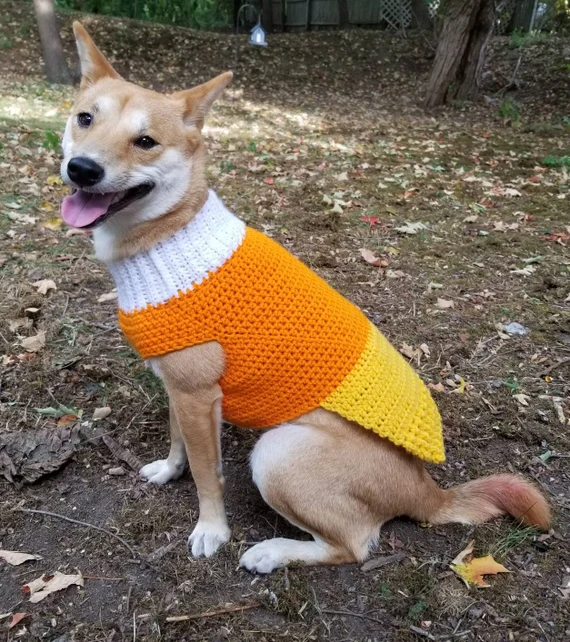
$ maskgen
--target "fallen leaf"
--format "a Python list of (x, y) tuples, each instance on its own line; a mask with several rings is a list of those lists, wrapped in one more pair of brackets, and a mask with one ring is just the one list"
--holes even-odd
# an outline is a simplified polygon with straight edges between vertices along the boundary
[(454, 302), (455, 301), (438, 298), (436, 304), (437, 307), (441, 309), (447, 309), (454, 308), (455, 305)]
[(380, 220), (379, 218), (371, 216), (364, 216), (359, 219), (363, 222), (367, 223), (372, 227), (377, 224)]
[(59, 217), (55, 217), (46, 222), (42, 223), (42, 228), (43, 227), (52, 231), (60, 231), (62, 227), (63, 223), (63, 219)]
[(483, 587), (490, 586), (484, 581), (483, 576), (503, 572), (511, 572), (502, 565), (497, 563), (491, 555), (480, 558), (474, 558), (473, 555), (475, 541), (473, 539), (451, 562), (450, 568), (462, 578), (468, 587), (472, 584)]
[(103, 407), (95, 409), (95, 410), (93, 414), (93, 420), (95, 421), (99, 420), (104, 419), (110, 415), (112, 411), (110, 407)]
[(404, 225), (394, 229), (399, 232), (410, 235), (414, 235), (418, 233), (418, 231), (428, 229), (426, 225), (420, 222), (415, 222), (411, 223), (407, 223)]
[(60, 572), (56, 571), (54, 575), (45, 575), (23, 586), (22, 589), (25, 593), (30, 594), (30, 603), (37, 603), (41, 601), (46, 597), (51, 594), (69, 587), (73, 585), (84, 586), (84, 580), (81, 573), (73, 575), (67, 575)]
[(19, 624), (23, 619), (27, 617), (28, 614), (23, 612), (18, 612), (20, 613), (14, 613), (12, 617), (12, 619), (8, 627), (9, 630), (13, 628)]
[(118, 294), (115, 290), (111, 292), (107, 293), (100, 296), (97, 300), (99, 303), (103, 303), (109, 301), (111, 301), (117, 299)]
[(440, 382), (436, 384), (430, 383), (428, 383), (428, 388), (429, 388), (437, 392), (445, 392), (445, 386)]
[(339, 181), (346, 181), (348, 180), (348, 176), (347, 172), (343, 172), (334, 176), (335, 179)]
[(21, 340), (20, 344), (27, 352), (34, 353), (38, 352), (44, 348), (46, 343), (46, 336), (44, 331), (40, 331), (34, 336), (28, 337)]
[(536, 267), (533, 265), (527, 265), (526, 267), (519, 269), (510, 270), (511, 274), (514, 274), (522, 276), (529, 276), (534, 272), (536, 271)]
[(530, 396), (525, 394), (520, 393), (518, 394), (514, 394), (512, 395), (515, 400), (521, 405), (524, 406), (529, 406), (528, 401), (531, 397)]
[(482, 587), (489, 587), (490, 585), (486, 583), (483, 576), (488, 575), (494, 575), (500, 573), (507, 573), (511, 572), (501, 564), (497, 563), (491, 555), (479, 558), (474, 558), (470, 561), (464, 564), (453, 565), (452, 569), (464, 580), (467, 585), (471, 584)]
[(39, 560), (43, 559), (42, 557), (34, 554), (25, 553), (14, 551), (0, 550), (0, 559), (2, 559), (12, 566), (18, 566), (22, 564), (27, 561), (34, 560)]
[(38, 293), (45, 296), (49, 290), (56, 290), (57, 287), (54, 281), (50, 279), (45, 279), (34, 282), (32, 285), (37, 288)]
[(374, 252), (366, 248), (362, 248), (359, 250), (362, 257), (365, 261), (371, 265), (379, 267), (386, 267), (389, 263), (384, 259), (382, 259), (376, 256)]
[(454, 393), (459, 394), (464, 394), (467, 385), (465, 381), (462, 377), (459, 376), (459, 385), (451, 391)]

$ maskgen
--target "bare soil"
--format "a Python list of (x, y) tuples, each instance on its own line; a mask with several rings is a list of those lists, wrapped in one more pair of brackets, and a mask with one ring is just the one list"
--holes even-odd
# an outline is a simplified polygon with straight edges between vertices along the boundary
[[(550, 37), (533, 40), (518, 49), (506, 38), (494, 40), (485, 80), (485, 102), (426, 113), (419, 106), (433, 53), (425, 37), (361, 30), (272, 36), (267, 50), (248, 48), (242, 36), (235, 83), (215, 109), (208, 125), (211, 182), (230, 208), (286, 246), (359, 306), (410, 359), (432, 389), (444, 420), (448, 461), (430, 472), (446, 487), (484, 474), (513, 471), (535, 480), (552, 502), (555, 528), (544, 538), (504, 518), (474, 529), (460, 526), (431, 527), (397, 519), (383, 530), (375, 556), (403, 552), (404, 560), (366, 573), (357, 565), (332, 568), (294, 568), (255, 578), (237, 568), (239, 556), (250, 543), (274, 536), (306, 537), (266, 508), (250, 479), (247, 458), (257, 434), (226, 426), (222, 439), (232, 540), (214, 559), (191, 560), (184, 543), (198, 515), (195, 489), (189, 476), (164, 488), (144, 485), (126, 463), (118, 461), (100, 437), (106, 433), (144, 463), (166, 455), (168, 448), (167, 408), (163, 389), (126, 344), (115, 324), (115, 301), (97, 302), (114, 287), (104, 268), (94, 260), (89, 236), (69, 235), (57, 215), (65, 191), (58, 178), (58, 139), (71, 105), (73, 89), (44, 84), (38, 38), (29, 3), (3, 3), (0, 36), (0, 280), (0, 432), (56, 430), (58, 419), (37, 410), (62, 405), (81, 415), (79, 446), (70, 462), (34, 484), (0, 482), (0, 548), (38, 553), (44, 560), (0, 568), (0, 613), (27, 612), (23, 622), (8, 631), (9, 618), (0, 621), (0, 639), (230, 641), (386, 640), (549, 641), (570, 639), (568, 580), (570, 573), (570, 360), (570, 179), (565, 161), (570, 145), (570, 41)], [(127, 78), (166, 91), (190, 86), (233, 66), (233, 37), (92, 16), (81, 17), (102, 49)], [(478, 556), (491, 553), (513, 572), (490, 578), (488, 590), (468, 589), (449, 568), (450, 561), (473, 538)], [(76, 571), (87, 577), (84, 588), (70, 588), (33, 605), (20, 586), (44, 573)], [(108, 534), (54, 518), (17, 511), (21, 507), (52, 512), (101, 527), (125, 539), (135, 556)], [(521, 53), (520, 90), (501, 94)], [(70, 24), (79, 15), (63, 14), (60, 19), (67, 51), (73, 52)], [(21, 342), (44, 331), (47, 344), (36, 352), (27, 352)], [(503, 326), (513, 321), (524, 325), (527, 335), (509, 337)], [(361, 259), (362, 247), (386, 262), (380, 269)], [(33, 283), (51, 278), (57, 287), (41, 295)], [(94, 409), (110, 406), (110, 417), (93, 423)], [(230, 604), (257, 608), (211, 615)], [(183, 622), (167, 622), (169, 616), (206, 614)], [(124, 476), (108, 474), (122, 465)]]

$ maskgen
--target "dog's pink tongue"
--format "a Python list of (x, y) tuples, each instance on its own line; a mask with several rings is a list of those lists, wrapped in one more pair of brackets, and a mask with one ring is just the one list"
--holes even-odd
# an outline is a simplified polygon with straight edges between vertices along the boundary
[(80, 228), (85, 227), (90, 225), (107, 212), (115, 193), (110, 193), (102, 194), (86, 192), (82, 190), (77, 190), (74, 194), (65, 198), (62, 203), (61, 210), (62, 217), (67, 224), (73, 227)]

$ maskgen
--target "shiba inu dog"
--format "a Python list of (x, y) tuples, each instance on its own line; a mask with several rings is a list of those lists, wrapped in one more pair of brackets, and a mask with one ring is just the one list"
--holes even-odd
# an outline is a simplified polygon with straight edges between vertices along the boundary
[(83, 72), (80, 91), (64, 132), (61, 178), (76, 191), (62, 203), (62, 216), (70, 226), (93, 229), (96, 256), (107, 265), (117, 285), (120, 323), (127, 338), (163, 381), (170, 400), (171, 449), (167, 458), (144, 465), (140, 475), (151, 483), (164, 484), (181, 476), (188, 460), (198, 493), (200, 516), (188, 540), (193, 556), (210, 556), (231, 537), (224, 507), (220, 441), (221, 419), (249, 428), (265, 428), (251, 455), (253, 478), (267, 504), (312, 537), (309, 541), (274, 538), (251, 547), (239, 562), (250, 572), (266, 573), (290, 563), (337, 564), (364, 560), (384, 523), (401, 514), (436, 524), (451, 522), (478, 524), (505, 512), (527, 524), (547, 529), (550, 522), (549, 504), (534, 486), (516, 475), (497, 475), (472, 481), (448, 490), (440, 489), (424, 468), (424, 461), (439, 462), (444, 459), (441, 420), (427, 388), (404, 359), (360, 311), (275, 242), (243, 224), (205, 185), (206, 152), (202, 129), (206, 114), (233, 76), (227, 72), (195, 88), (166, 95), (138, 87), (120, 77), (79, 23), (73, 24)]

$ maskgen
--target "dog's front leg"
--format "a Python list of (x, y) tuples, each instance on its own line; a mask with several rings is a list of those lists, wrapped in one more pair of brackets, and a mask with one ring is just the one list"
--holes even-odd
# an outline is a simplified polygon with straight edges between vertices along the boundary
[(170, 401), (183, 438), (192, 474), (197, 488), (199, 503), (199, 517), (198, 522), (189, 538), (189, 543), (193, 556), (211, 556), (221, 545), (229, 540), (230, 532), (226, 517), (223, 498), (224, 484), (222, 469), (220, 440), (222, 391), (219, 385), (215, 385), (192, 392), (169, 390)]
[(146, 479), (149, 483), (153, 483), (162, 485), (171, 480), (178, 479), (183, 473), (187, 462), (187, 458), (184, 441), (172, 405), (170, 407), (170, 430), (171, 442), (169, 455), (167, 459), (162, 459), (154, 461), (142, 467), (139, 472), (142, 478)]

